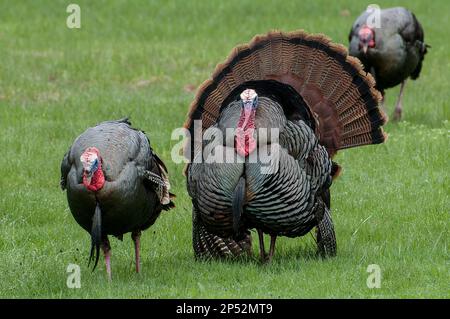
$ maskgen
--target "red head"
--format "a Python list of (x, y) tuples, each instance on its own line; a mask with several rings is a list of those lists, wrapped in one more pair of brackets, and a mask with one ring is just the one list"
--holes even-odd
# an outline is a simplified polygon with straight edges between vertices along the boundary
[(105, 182), (105, 178), (102, 169), (102, 160), (98, 149), (94, 147), (88, 147), (79, 158), (83, 166), (83, 183), (87, 189), (94, 192), (100, 190), (103, 186)]
[(359, 47), (360, 51), (362, 49), (364, 53), (365, 55), (368, 49), (369, 48), (374, 48), (376, 44), (375, 41), (375, 33), (373, 29), (366, 25), (363, 25), (359, 31), (358, 33), (359, 39)]
[(241, 113), (236, 130), (235, 137), (235, 147), (238, 154), (245, 157), (252, 153), (256, 148), (256, 142), (253, 135), (255, 128), (255, 123), (254, 125), (256, 110), (258, 106), (258, 96), (254, 90), (250, 89), (246, 89), (240, 95), (241, 99), (242, 107)]

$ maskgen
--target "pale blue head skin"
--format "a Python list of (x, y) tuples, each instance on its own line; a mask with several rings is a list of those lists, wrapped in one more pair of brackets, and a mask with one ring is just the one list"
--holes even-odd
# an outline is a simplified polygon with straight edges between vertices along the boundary
[(92, 177), (92, 176), (97, 170), (99, 166), (99, 160), (97, 152), (93, 151), (92, 152), (89, 148), (80, 156), (80, 160), (83, 166), (83, 172), (86, 176), (88, 178), (89, 182)]
[(258, 105), (258, 96), (254, 90), (250, 89), (246, 89), (240, 95), (242, 103), (242, 107), (246, 110), (249, 110), (256, 109)]

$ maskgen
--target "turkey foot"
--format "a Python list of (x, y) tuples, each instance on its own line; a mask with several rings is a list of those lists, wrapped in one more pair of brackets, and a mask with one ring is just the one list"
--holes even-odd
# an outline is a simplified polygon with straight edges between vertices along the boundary
[(401, 119), (402, 113), (402, 101), (404, 88), (406, 84), (407, 80), (405, 79), (401, 84), (401, 86), (395, 109), (394, 112), (394, 116), (393, 114), (394, 121), (398, 121)]
[(109, 281), (113, 280), (112, 279), (111, 268), (111, 249), (109, 241), (107, 237), (103, 240), (101, 248), (104, 254), (105, 259), (106, 269), (108, 276)]
[(135, 259), (136, 273), (140, 273), (140, 241), (141, 231), (136, 231), (132, 232), (131, 236), (134, 242), (135, 250)]

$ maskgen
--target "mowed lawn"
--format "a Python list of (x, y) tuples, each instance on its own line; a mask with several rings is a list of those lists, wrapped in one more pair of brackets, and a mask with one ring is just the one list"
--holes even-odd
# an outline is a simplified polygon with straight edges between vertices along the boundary
[[(426, 57), (420, 78), (407, 84), (404, 99), (404, 120), (398, 124), (389, 123), (385, 128), (390, 137), (385, 144), (348, 150), (339, 153), (336, 159), (345, 169), (332, 188), (332, 208), (338, 243), (338, 256), (329, 260), (317, 258), (314, 238), (310, 235), (295, 239), (279, 238), (275, 257), (271, 265), (262, 265), (256, 257), (232, 262), (198, 262), (194, 260), (191, 242), (191, 207), (182, 173), (184, 165), (171, 162), (171, 149), (179, 140), (171, 140), (172, 129), (182, 126), (196, 87), (211, 74), (216, 64), (223, 61), (234, 46), (248, 41), (256, 34), (275, 29), (288, 31), (302, 28), (310, 32), (325, 33), (335, 41), (347, 45), (349, 28), (369, 2), (358, 1), (76, 1), (81, 6), (81, 29), (67, 29), (66, 22), (68, 1), (1, 1), (0, 9), (0, 297), (42, 298), (215, 298), (359, 298), (450, 297), (449, 229), (450, 65), (448, 37), (450, 1), (376, 1), (383, 7), (403, 5), (413, 10), (424, 27), (426, 40), (432, 47)], [(113, 282), (108, 284), (102, 258), (94, 273), (87, 266), (90, 244), (89, 234), (76, 224), (68, 208), (65, 194), (59, 187), (61, 159), (73, 140), (88, 127), (104, 120), (116, 119), (130, 115), (133, 125), (148, 132), (153, 147), (167, 164), (176, 198), (176, 209), (166, 213), (142, 236), (142, 274), (134, 274), (134, 247), (128, 234), (122, 242), (112, 238)], [(81, 289), (69, 289), (66, 285), (67, 267), (71, 262), (81, 266)], [(378, 264), (382, 274), (380, 289), (369, 289), (366, 284), (369, 264)], [(387, 108), (390, 116), (398, 92), (397, 88), (387, 91)]]

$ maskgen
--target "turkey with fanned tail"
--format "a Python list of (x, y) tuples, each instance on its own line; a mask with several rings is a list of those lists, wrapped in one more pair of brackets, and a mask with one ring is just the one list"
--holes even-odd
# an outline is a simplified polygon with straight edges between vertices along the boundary
[[(196, 257), (233, 257), (251, 252), (251, 236), (249, 230), (255, 228), (259, 234), (260, 252), (262, 260), (270, 260), (273, 255), (277, 236), (299, 237), (317, 227), (317, 247), (323, 255), (336, 255), (336, 240), (330, 212), (330, 188), (333, 178), (339, 174), (340, 167), (330, 159), (340, 149), (385, 142), (386, 136), (381, 127), (386, 121), (386, 116), (379, 108), (380, 94), (374, 87), (374, 79), (364, 72), (358, 59), (348, 56), (346, 48), (332, 42), (323, 35), (312, 35), (302, 31), (288, 33), (273, 32), (255, 37), (250, 43), (236, 47), (225, 62), (217, 66), (212, 78), (202, 84), (192, 104), (185, 126), (191, 133), (184, 151), (190, 162), (186, 168), (187, 188), (193, 203), (193, 246)], [(272, 237), (269, 254), (265, 251), (263, 237), (264, 232)]]

